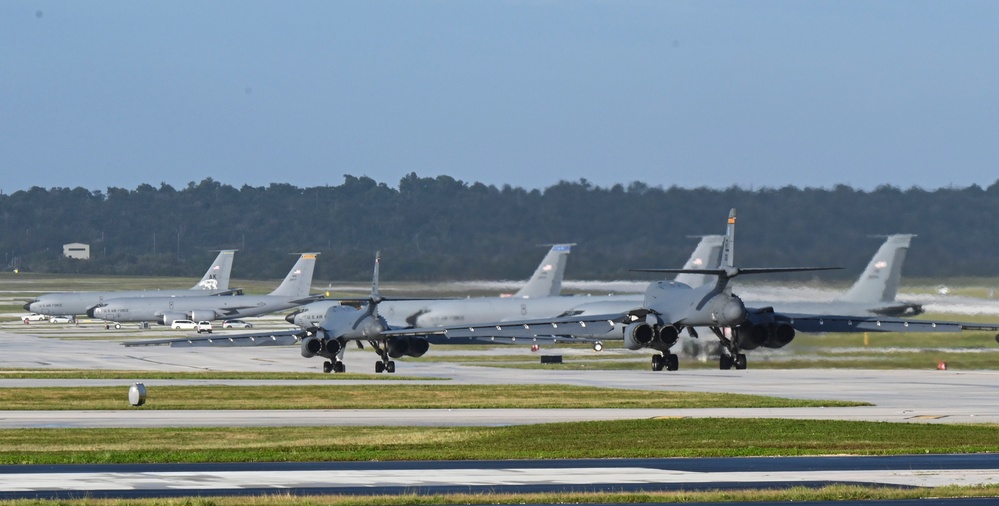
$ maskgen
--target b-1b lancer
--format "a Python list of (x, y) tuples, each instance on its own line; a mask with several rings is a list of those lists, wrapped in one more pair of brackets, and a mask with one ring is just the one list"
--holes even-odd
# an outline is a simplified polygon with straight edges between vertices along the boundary
[(229, 288), (230, 274), (235, 250), (222, 250), (199, 282), (190, 289), (182, 290), (139, 290), (100, 292), (60, 292), (43, 294), (23, 306), (25, 310), (46, 315), (84, 315), (91, 309), (111, 299), (146, 297), (181, 297), (232, 294)]
[(152, 321), (162, 325), (169, 325), (176, 320), (206, 321), (239, 318), (259, 315), (292, 308), (320, 298), (309, 295), (317, 253), (303, 253), (277, 289), (267, 295), (177, 297), (136, 297), (110, 299), (87, 311), (88, 316), (118, 323)]

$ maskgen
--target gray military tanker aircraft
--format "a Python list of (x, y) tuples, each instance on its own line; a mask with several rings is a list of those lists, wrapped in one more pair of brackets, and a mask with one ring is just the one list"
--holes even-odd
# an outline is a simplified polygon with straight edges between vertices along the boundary
[(309, 295), (317, 253), (303, 253), (277, 289), (267, 295), (213, 296), (189, 297), (134, 297), (110, 299), (87, 311), (88, 316), (118, 323), (152, 321), (162, 325), (170, 325), (173, 321), (187, 319), (195, 321), (229, 319), (254, 316), (295, 307), (319, 298)]
[[(446, 301), (460, 307), (474, 300), (487, 300), (491, 303), (500, 304), (510, 308), (513, 301), (522, 301), (526, 304), (528, 299), (535, 299), (556, 296), (560, 293), (567, 260), (573, 244), (554, 244), (543, 259), (528, 282), (510, 297), (485, 297), (470, 299), (442, 299), (385, 300), (382, 306), (382, 313), (392, 326), (418, 326), (417, 320), (432, 312), (436, 315), (437, 304)], [(314, 326), (324, 319), (328, 308), (341, 304), (339, 299), (329, 299), (310, 303), (287, 316), (285, 320), (304, 328)], [(487, 319), (480, 321), (491, 321), (504, 318), (517, 312), (501, 310), (491, 313)], [(456, 313), (449, 313), (445, 320)], [(420, 326), (430, 325), (419, 322)], [(465, 311), (456, 314), (464, 315)]]
[(229, 288), (230, 274), (235, 250), (222, 250), (199, 282), (188, 290), (141, 290), (98, 292), (60, 292), (44, 294), (25, 304), (23, 309), (36, 313), (50, 315), (84, 315), (90, 309), (111, 299), (145, 297), (180, 297), (231, 294)]

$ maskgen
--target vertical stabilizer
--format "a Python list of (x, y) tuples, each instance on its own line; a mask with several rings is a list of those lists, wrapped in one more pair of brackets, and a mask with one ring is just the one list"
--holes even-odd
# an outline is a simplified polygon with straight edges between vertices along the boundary
[(200, 281), (190, 289), (192, 290), (229, 290), (230, 274), (234, 256), (235, 250), (221, 250), (211, 266)]
[[(700, 241), (685, 265), (682, 267), (685, 269), (702, 269), (713, 268), (719, 265), (725, 236), (719, 235), (707, 235), (701, 237)], [(686, 284), (692, 287), (696, 287), (716, 282), (716, 276), (704, 274), (680, 273), (675, 277), (675, 281)]]
[(734, 253), (735, 233), (736, 211), (733, 207), (728, 215), (726, 235), (722, 247), (719, 267), (724, 270), (734, 269)]
[(530, 297), (528, 298), (555, 296), (560, 294), (564, 272), (572, 244), (554, 244), (537, 268), (530, 279), (513, 297)]
[(282, 283), (270, 295), (289, 297), (304, 297), (310, 294), (313, 274), (316, 258), (319, 253), (303, 253), (299, 259), (289, 272)]
[(913, 234), (897, 234), (889, 236), (872, 258), (861, 276), (854, 284), (839, 300), (846, 302), (852, 302), (875, 303), (895, 300), (900, 282), (902, 268)]

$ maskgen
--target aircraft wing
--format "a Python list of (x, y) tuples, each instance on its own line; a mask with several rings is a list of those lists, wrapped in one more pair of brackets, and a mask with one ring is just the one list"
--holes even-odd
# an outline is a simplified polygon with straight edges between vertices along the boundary
[(630, 317), (626, 314), (615, 314), (497, 322), (458, 326), (397, 329), (383, 331), (382, 336), (409, 336), (426, 338), (431, 344), (493, 343), (506, 344), (528, 341), (533, 342), (595, 342), (615, 328), (615, 324)]
[(999, 324), (908, 319), (872, 316), (826, 315), (788, 314), (779, 313), (774, 315), (776, 320), (788, 322), (798, 331), (809, 333), (832, 332), (959, 332), (967, 330), (976, 331), (999, 331)]
[(292, 329), (267, 333), (263, 332), (232, 334), (203, 335), (197, 334), (182, 338), (130, 341), (123, 342), (122, 345), (129, 347), (167, 345), (174, 347), (216, 346), (225, 347), (252, 346), (270, 346), (297, 345), (305, 331)]

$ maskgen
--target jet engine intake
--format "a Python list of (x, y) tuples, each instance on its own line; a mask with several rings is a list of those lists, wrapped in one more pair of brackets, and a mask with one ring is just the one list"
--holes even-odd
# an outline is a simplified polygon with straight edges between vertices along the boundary
[(649, 346), (659, 351), (666, 352), (676, 343), (679, 338), (679, 334), (675, 326), (670, 325), (667, 325), (656, 328), (655, 338)]
[(774, 349), (783, 347), (790, 343), (795, 335), (795, 330), (791, 325), (785, 322), (757, 323), (747, 322), (733, 329), (735, 343), (742, 350), (752, 350), (761, 346)]
[(627, 325), (624, 329), (624, 344), (626, 349), (633, 350), (638, 350), (649, 346), (656, 337), (655, 329), (647, 323), (643, 322), (634, 322)]
[(301, 355), (305, 358), (312, 358), (321, 352), (323, 348), (322, 341), (318, 337), (312, 336), (301, 341)]
[(301, 341), (301, 353), (303, 357), (310, 358), (318, 355), (324, 357), (334, 359), (340, 351), (341, 346), (339, 341), (327, 337), (323, 338), (316, 336), (309, 336)]
[(388, 355), (392, 358), (399, 358), (403, 356), (419, 357), (425, 354), (429, 349), (429, 342), (425, 339), (417, 337), (392, 337), (386, 340)]

